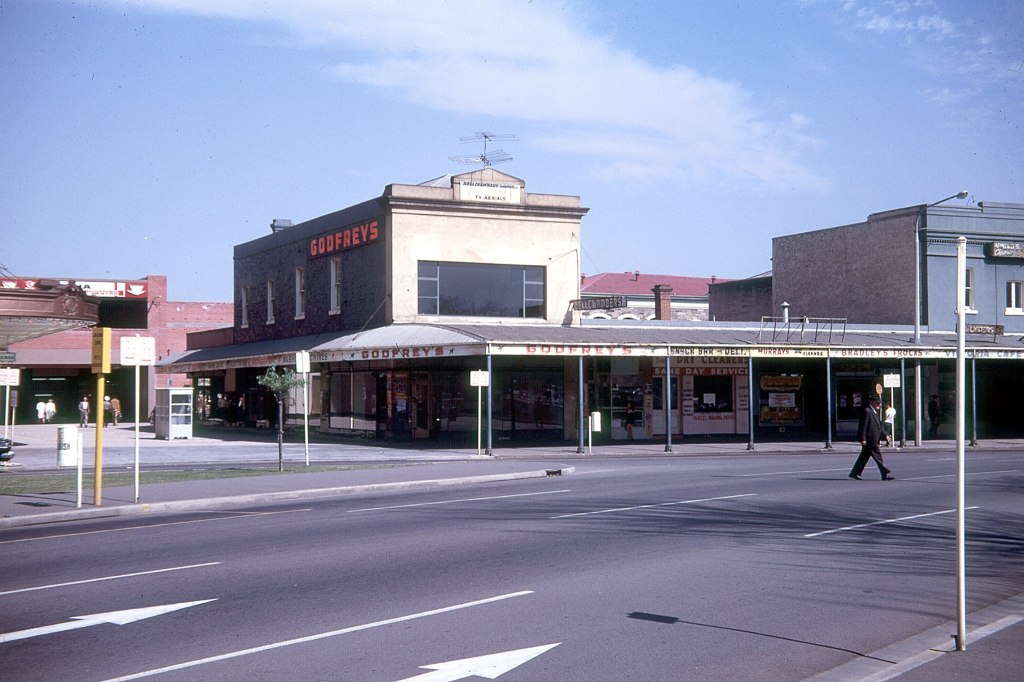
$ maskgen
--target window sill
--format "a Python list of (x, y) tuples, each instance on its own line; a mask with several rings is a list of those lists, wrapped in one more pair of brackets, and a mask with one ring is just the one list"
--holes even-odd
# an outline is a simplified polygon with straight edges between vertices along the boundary
[(300, 315), (295, 315), (294, 319), (297, 320), (304, 320), (306, 316), (304, 315), (306, 314), (298, 314)]
[(328, 314), (333, 316), (335, 315), (339, 315), (341, 312), (340, 308), (336, 309), (332, 309), (328, 311)]
[(1024, 316), (1024, 309), (1016, 308), (1009, 308), (1004, 311), (1005, 316)]

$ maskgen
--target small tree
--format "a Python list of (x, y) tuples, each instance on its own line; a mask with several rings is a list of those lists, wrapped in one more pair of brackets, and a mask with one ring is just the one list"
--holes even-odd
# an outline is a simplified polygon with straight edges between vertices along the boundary
[(277, 437), (279, 456), (279, 471), (283, 471), (283, 416), (288, 396), (292, 389), (304, 386), (305, 382), (304, 378), (295, 373), (292, 369), (286, 368), (283, 373), (278, 374), (275, 366), (270, 366), (264, 375), (257, 378), (259, 384), (268, 388), (274, 395), (276, 400), (278, 429)]

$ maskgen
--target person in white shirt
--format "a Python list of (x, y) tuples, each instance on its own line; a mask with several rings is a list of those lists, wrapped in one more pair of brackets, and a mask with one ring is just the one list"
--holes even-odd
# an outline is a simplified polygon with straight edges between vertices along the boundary
[(890, 447), (894, 446), (895, 427), (896, 409), (892, 404), (886, 404), (884, 412), (884, 421), (885, 429), (890, 438), (888, 444)]

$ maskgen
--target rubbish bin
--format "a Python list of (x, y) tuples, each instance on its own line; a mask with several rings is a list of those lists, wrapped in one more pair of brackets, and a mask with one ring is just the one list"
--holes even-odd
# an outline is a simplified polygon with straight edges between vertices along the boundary
[(57, 462), (57, 467), (72, 466), (77, 466), (81, 455), (81, 443), (77, 426), (64, 426), (58, 427)]

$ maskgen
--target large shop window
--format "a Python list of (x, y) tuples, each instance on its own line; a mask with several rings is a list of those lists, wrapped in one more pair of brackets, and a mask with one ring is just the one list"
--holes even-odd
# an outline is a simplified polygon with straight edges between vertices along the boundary
[(700, 413), (733, 413), (733, 376), (693, 376), (693, 411)]
[(433, 262), (421, 261), (418, 265), (418, 313), (422, 315), (542, 318), (545, 314), (544, 297), (545, 289), (544, 268), (528, 266)]

